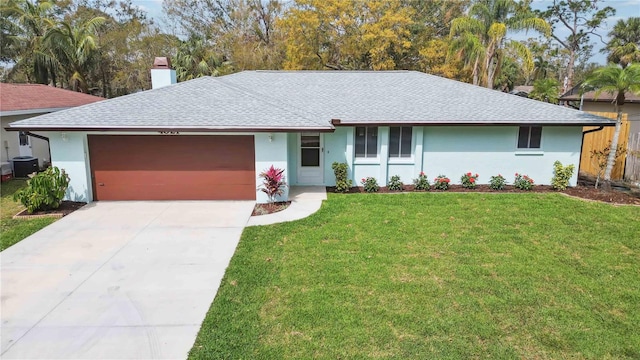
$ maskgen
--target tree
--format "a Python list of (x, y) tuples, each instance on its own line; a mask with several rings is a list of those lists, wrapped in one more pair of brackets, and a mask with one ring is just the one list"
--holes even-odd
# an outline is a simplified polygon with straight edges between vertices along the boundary
[(619, 20), (608, 34), (611, 39), (602, 52), (608, 52), (607, 61), (618, 64), (624, 67), (633, 62), (640, 62), (640, 17), (633, 17), (626, 20)]
[(464, 80), (468, 72), (464, 71), (462, 62), (458, 59), (453, 59), (446, 57), (450, 41), (448, 37), (452, 20), (463, 15), (469, 4), (469, 0), (459, 0), (455, 1), (445, 0), (396, 0), (404, 7), (412, 8), (412, 23), (408, 26), (409, 34), (408, 39), (411, 44), (410, 48), (403, 52), (403, 56), (396, 57), (396, 68), (416, 70), (460, 80)]
[(52, 80), (55, 84), (55, 68), (54, 61), (51, 55), (43, 45), (43, 38), (46, 31), (54, 25), (53, 16), (54, 3), (48, 1), (32, 2), (28, 0), (3, 1), (0, 11), (3, 15), (3, 37), (2, 42), (3, 51), (2, 55), (3, 60), (9, 60), (15, 63), (8, 77), (12, 77), (17, 71), (24, 71), (28, 81), (47, 85)]
[(212, 47), (208, 46), (202, 38), (193, 35), (188, 39), (181, 42), (173, 62), (175, 68), (178, 81), (184, 81), (204, 76), (216, 76), (230, 72), (230, 67), (228, 63), (223, 61), (221, 57), (213, 51)]
[(516, 41), (508, 41), (506, 36), (509, 31), (534, 30), (547, 34), (550, 32), (550, 27), (543, 19), (539, 18), (530, 10), (528, 0), (521, 3), (511, 0), (479, 0), (470, 7), (468, 15), (453, 20), (450, 33), (450, 37), (457, 37), (462, 41), (454, 42), (457, 50), (467, 54), (468, 61), (472, 66), (474, 77), (474, 84), (478, 85), (480, 80), (484, 80), (484, 86), (488, 88), (494, 88), (494, 80), (499, 74), (504, 57), (504, 47), (510, 47), (524, 59), (525, 66), (533, 67), (530, 51), (521, 43)]
[[(602, 39), (597, 32), (606, 18), (615, 15), (615, 11), (612, 7), (598, 8), (598, 3), (602, 0), (553, 0), (553, 4), (548, 7), (546, 11), (540, 12), (541, 16), (548, 20), (552, 27), (551, 37), (570, 53), (569, 54), (566, 65), (566, 81), (563, 88), (563, 92), (571, 88), (574, 83), (574, 72), (575, 64), (581, 50), (589, 45), (591, 34)], [(562, 35), (568, 31), (568, 36)]]
[(533, 89), (529, 95), (529, 97), (533, 99), (550, 103), (557, 104), (560, 90), (558, 81), (554, 79), (548, 78), (535, 80), (533, 84)]
[(229, 62), (234, 69), (238, 71), (254, 69), (274, 69), (281, 68), (285, 52), (282, 38), (277, 24), (283, 11), (282, 3), (278, 0), (206, 0), (202, 1), (180, 0), (164, 0), (163, 8), (169, 19), (175, 23), (179, 33), (187, 37), (196, 37), (203, 40), (211, 50)]
[(413, 24), (412, 18), (414, 10), (401, 1), (373, 0), (369, 1), (353, 0), (334, 1), (314, 0), (297, 0), (279, 24), (287, 35), (285, 42), (286, 50), (286, 60), (284, 64), (285, 69), (361, 69), (384, 70), (395, 69), (411, 51), (410, 28)]
[(640, 95), (640, 64), (633, 64), (623, 68), (615, 64), (610, 64), (596, 70), (583, 84), (583, 89), (595, 89), (595, 97), (597, 98), (602, 92), (606, 92), (615, 96), (614, 108), (617, 113), (617, 117), (614, 134), (612, 139), (604, 177), (604, 189), (610, 189), (611, 173), (615, 162), (622, 120), (622, 109), (626, 99), (625, 94), (629, 92)]
[(88, 93), (87, 75), (89, 71), (88, 67), (93, 59), (92, 58), (96, 52), (97, 46), (95, 35), (97, 28), (106, 21), (104, 17), (96, 17), (77, 25), (73, 25), (67, 21), (59, 21), (56, 26), (48, 30), (43, 39), (44, 44), (53, 54), (60, 66), (65, 70), (69, 83), (74, 90), (80, 89), (84, 93)]

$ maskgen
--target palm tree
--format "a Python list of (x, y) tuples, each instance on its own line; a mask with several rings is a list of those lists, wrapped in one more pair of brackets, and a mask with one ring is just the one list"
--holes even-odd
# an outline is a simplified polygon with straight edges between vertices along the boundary
[(611, 174), (616, 158), (616, 150), (618, 146), (622, 116), (622, 109), (626, 99), (625, 94), (629, 92), (640, 95), (640, 64), (632, 64), (624, 68), (614, 64), (610, 64), (594, 71), (592, 75), (583, 83), (583, 89), (595, 89), (595, 95), (596, 99), (603, 91), (615, 96), (614, 104), (614, 108), (617, 113), (617, 118), (613, 137), (610, 148), (611, 150), (608, 158), (604, 176), (604, 184), (605, 189), (610, 189)]
[(603, 50), (609, 52), (609, 54), (606, 61), (619, 64), (624, 67), (633, 62), (640, 62), (640, 17), (632, 17), (625, 20), (619, 20), (609, 34), (607, 34), (612, 38)]
[(43, 37), (46, 31), (54, 25), (52, 18), (53, 3), (48, 1), (41, 1), (34, 3), (27, 0), (16, 0), (14, 1), (4, 1), (0, 9), (3, 15), (3, 21), (7, 21), (11, 24), (9, 37), (3, 39), (5, 54), (10, 53), (15, 63), (12, 73), (24, 68), (28, 81), (44, 84), (48, 84), (51, 79), (55, 85), (55, 65), (51, 54), (43, 45)]
[(182, 41), (179, 47), (173, 63), (176, 69), (176, 73), (178, 81), (184, 81), (204, 76), (217, 76), (230, 71), (230, 65), (227, 61), (222, 61), (214, 51), (212, 46), (206, 43), (204, 39), (195, 35), (191, 35), (186, 41)]
[(78, 25), (73, 25), (69, 22), (65, 21), (58, 22), (56, 26), (48, 30), (43, 39), (44, 44), (54, 55), (57, 61), (67, 74), (69, 85), (75, 90), (79, 88), (84, 93), (88, 93), (88, 86), (86, 78), (92, 60), (97, 48), (96, 35), (97, 28), (105, 22), (105, 17), (95, 17), (87, 21)]
[(541, 55), (539, 55), (535, 57), (534, 64), (533, 79), (536, 80), (543, 79), (547, 77), (550, 67), (550, 63)]
[[(478, 0), (469, 9), (468, 15), (454, 19), (451, 26), (450, 37), (459, 39), (459, 41), (453, 41), (454, 51), (465, 55), (468, 63), (472, 64), (472, 73), (480, 76), (474, 78), (474, 84), (479, 85), (481, 75), (484, 82), (484, 87), (494, 88), (494, 80), (498, 74), (503, 60), (505, 46), (510, 48), (524, 59), (525, 66), (533, 69), (533, 61), (527, 47), (520, 42), (507, 40), (506, 36), (508, 31), (535, 30), (549, 35), (551, 29), (545, 20), (536, 17), (530, 10), (528, 2), (519, 3), (514, 0)], [(479, 55), (479, 46), (483, 50)]]
[(559, 96), (559, 83), (557, 80), (549, 78), (535, 80), (533, 84), (533, 89), (529, 95), (530, 98), (541, 101), (557, 104)]

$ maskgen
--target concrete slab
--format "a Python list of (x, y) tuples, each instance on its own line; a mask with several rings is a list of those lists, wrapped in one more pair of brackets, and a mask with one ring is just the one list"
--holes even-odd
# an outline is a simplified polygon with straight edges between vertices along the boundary
[(321, 207), (323, 201), (327, 199), (326, 190), (325, 186), (292, 186), (289, 191), (289, 199), (291, 203), (287, 209), (276, 213), (266, 215), (252, 216), (246, 226), (254, 226), (267, 225), (297, 220), (305, 218), (318, 211)]
[(185, 201), (181, 202), (101, 202), (92, 204), (62, 219), (1, 253), (1, 292), (2, 322), (0, 349), (3, 359), (35, 359), (80, 358), (84, 359), (185, 358), (218, 288), (223, 275), (253, 208), (254, 202)]
[(143, 326), (121, 327), (116, 326), (98, 327), (39, 327), (32, 330), (7, 352), (2, 355), (2, 359), (183, 359), (187, 357), (184, 349), (190, 349), (201, 325), (180, 325), (178, 326)]

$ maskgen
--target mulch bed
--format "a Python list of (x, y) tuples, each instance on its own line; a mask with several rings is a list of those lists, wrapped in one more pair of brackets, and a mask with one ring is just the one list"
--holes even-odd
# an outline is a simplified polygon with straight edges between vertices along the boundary
[[(507, 186), (502, 190), (493, 190), (487, 185), (479, 185), (474, 189), (469, 189), (465, 188), (460, 185), (451, 185), (448, 190), (430, 190), (425, 192), (469, 192), (492, 193), (543, 193), (556, 192), (585, 199), (617, 204), (623, 204), (640, 205), (640, 198), (630, 193), (614, 190), (607, 192), (597, 189), (592, 186), (585, 186), (580, 184), (576, 187), (571, 187), (563, 191), (558, 191), (547, 185), (535, 185), (532, 190), (528, 191), (519, 190), (512, 186)], [(365, 193), (364, 187), (352, 187), (348, 193)], [(390, 191), (385, 187), (381, 187), (378, 193), (398, 193), (398, 191)], [(404, 185), (405, 192), (410, 192), (414, 191), (414, 185)], [(327, 192), (335, 192), (335, 187), (327, 187)]]
[(284, 210), (290, 206), (291, 200), (286, 202), (277, 202), (269, 204), (270, 203), (264, 204), (256, 204), (253, 211), (251, 216), (255, 216), (266, 215), (278, 212)]
[(58, 209), (49, 210), (41, 211), (37, 211), (29, 214), (26, 209), (17, 214), (12, 218), (16, 219), (25, 219), (43, 217), (63, 217), (77, 210), (86, 205), (87, 204), (83, 202), (63, 201)]

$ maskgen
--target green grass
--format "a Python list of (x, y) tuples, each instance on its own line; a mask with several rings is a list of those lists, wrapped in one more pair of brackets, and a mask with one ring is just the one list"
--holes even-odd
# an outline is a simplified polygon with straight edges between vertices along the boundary
[(0, 251), (4, 250), (55, 221), (57, 219), (51, 218), (44, 218), (24, 220), (23, 219), (17, 220), (12, 219), (13, 216), (25, 208), (18, 202), (13, 202), (13, 194), (19, 189), (26, 186), (26, 181), (14, 179), (0, 184), (0, 193), (1, 197), (0, 202)]
[(358, 359), (381, 358), (412, 359), (523, 358), (548, 359), (579, 358), (597, 359), (640, 358), (640, 209), (579, 201), (556, 194), (416, 194), (392, 195), (330, 195), (320, 211), (309, 218), (296, 222), (246, 229), (188, 358), (193, 359)]

